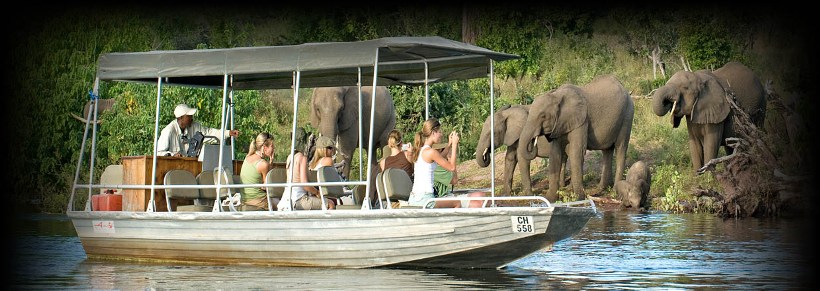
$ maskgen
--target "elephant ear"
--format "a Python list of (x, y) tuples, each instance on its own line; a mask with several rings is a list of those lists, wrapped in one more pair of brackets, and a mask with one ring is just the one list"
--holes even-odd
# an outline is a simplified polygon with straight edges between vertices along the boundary
[(723, 122), (727, 117), (730, 111), (730, 106), (725, 98), (726, 93), (724, 89), (713, 74), (709, 72), (699, 72), (696, 73), (702, 80), (700, 93), (692, 110), (691, 117), (691, 121), (698, 124), (713, 124)]
[[(517, 142), (520, 137), (520, 135), (527, 120), (527, 110), (519, 107), (505, 109), (504, 119), (506, 119), (499, 123), (496, 119), (496, 132), (504, 134), (503, 144), (507, 145), (511, 145)], [(503, 126), (500, 130), (498, 129), (499, 125)]]
[(556, 128), (551, 135), (555, 137), (568, 134), (573, 130), (585, 124), (588, 119), (588, 108), (586, 98), (585, 98), (581, 89), (573, 86), (573, 88), (566, 90), (556, 91), (556, 95), (562, 95), (561, 100), (558, 106), (558, 116)]

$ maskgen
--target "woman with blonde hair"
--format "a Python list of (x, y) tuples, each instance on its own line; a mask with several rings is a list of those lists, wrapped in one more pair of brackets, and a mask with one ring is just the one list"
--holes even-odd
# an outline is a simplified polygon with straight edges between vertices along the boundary
[[(279, 210), (313, 210), (322, 209), (320, 195), (318, 188), (305, 185), (307, 186), (301, 186), (285, 187), (282, 198), (278, 205)], [(308, 159), (305, 153), (302, 152), (305, 148), (308, 136), (303, 128), (297, 128), (296, 137), (295, 141), (296, 145), (294, 155), (287, 157), (286, 170), (287, 181), (295, 183), (304, 183), (308, 182)], [(328, 204), (329, 209), (335, 208), (335, 204)]]
[[(273, 139), (270, 134), (266, 132), (262, 132), (257, 135), (253, 142), (250, 143), (248, 153), (243, 161), (240, 174), (240, 179), (243, 184), (262, 184), (268, 171), (271, 169), (275, 150)], [(242, 197), (242, 201), (243, 205), (249, 205), (258, 207), (264, 209), (269, 209), (267, 194), (265, 188), (245, 188)], [(277, 204), (279, 199), (274, 198), (273, 206)]]
[[(433, 145), (440, 142), (442, 134), (440, 122), (435, 118), (431, 118), (426, 120), (423, 124), (422, 130), (415, 135), (413, 157), (415, 161), (414, 170), (415, 178), (408, 203), (413, 206), (425, 206), (434, 196), (434, 174), (436, 167), (440, 166), (449, 171), (455, 173), (456, 169), (457, 155), (457, 151), (459, 140), (459, 136), (456, 131), (450, 132), (447, 147), (451, 147), (447, 159), (438, 151), (432, 148)], [(475, 207), (481, 207), (484, 202), (480, 200), (447, 200), (443, 201), (436, 201), (435, 207), (442, 208)], [(474, 192), (461, 196), (478, 197), (482, 197), (487, 196), (482, 192)]]
[(319, 136), (316, 140), (313, 158), (312, 159), (309, 165), (309, 168), (315, 171), (316, 170), (323, 166), (334, 166), (333, 156), (336, 150), (335, 143), (332, 139), (324, 136)]

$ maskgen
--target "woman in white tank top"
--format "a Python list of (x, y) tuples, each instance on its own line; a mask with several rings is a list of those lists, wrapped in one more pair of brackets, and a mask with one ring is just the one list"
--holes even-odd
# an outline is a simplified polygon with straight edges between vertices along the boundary
[[(447, 146), (451, 148), (447, 159), (438, 151), (432, 148), (433, 144), (440, 142), (442, 134), (441, 131), (441, 125), (436, 118), (430, 118), (424, 122), (421, 132), (416, 133), (414, 144), (415, 151), (413, 153), (415, 178), (408, 203), (413, 206), (425, 206), (434, 195), (433, 184), (434, 176), (434, 172), (437, 166), (440, 166), (451, 172), (455, 173), (456, 169), (457, 153), (457, 149), (459, 141), (459, 135), (454, 131), (450, 133)], [(436, 201), (435, 207), (440, 208), (473, 207), (481, 207), (484, 201), (478, 200), (471, 201), (467, 200), (460, 201), (454, 200)], [(481, 192), (475, 192), (466, 195), (473, 197), (482, 197), (487, 195)]]

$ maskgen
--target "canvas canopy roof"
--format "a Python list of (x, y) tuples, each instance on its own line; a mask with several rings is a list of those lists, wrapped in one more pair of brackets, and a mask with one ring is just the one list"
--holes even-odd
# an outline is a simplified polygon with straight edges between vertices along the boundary
[[(357, 85), (360, 68), (364, 85), (371, 85), (367, 80), (372, 80), (374, 65), (378, 56), (378, 85), (422, 85), (426, 77), (429, 83), (487, 77), (490, 69), (490, 60), (501, 61), (519, 58), (515, 55), (497, 52), (480, 47), (439, 37), (390, 37), (365, 41), (351, 42), (313, 43), (285, 46), (248, 47), (221, 49), (157, 51), (125, 53), (110, 53), (101, 55), (98, 61), (97, 76), (100, 80), (116, 80), (157, 83), (157, 78), (162, 77), (164, 84), (189, 86), (222, 87), (224, 75), (232, 75), (232, 88), (237, 89), (276, 89), (293, 88), (293, 72), (300, 71), (300, 87), (313, 87)], [(425, 76), (425, 63), (427, 67), (427, 76)]]

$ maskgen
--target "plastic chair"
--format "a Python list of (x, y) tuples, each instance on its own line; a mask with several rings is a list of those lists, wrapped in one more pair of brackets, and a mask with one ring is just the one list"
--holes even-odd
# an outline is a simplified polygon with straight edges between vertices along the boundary
[[(100, 177), (100, 184), (107, 185), (119, 185), (123, 184), (123, 165), (108, 165), (104, 170)], [(106, 191), (111, 190), (116, 194), (122, 194), (122, 189), (100, 188), (100, 194), (105, 194)]]
[[(197, 185), (196, 177), (190, 172), (186, 170), (175, 169), (173, 170), (167, 171), (162, 182), (166, 185)], [(204, 198), (198, 188), (169, 188), (165, 190), (166, 199), (173, 199), (196, 200)], [(181, 205), (177, 206), (177, 211), (181, 212), (188, 211), (196, 211), (205, 212), (210, 211), (210, 206), (206, 205), (201, 205), (195, 202), (195, 205)]]
[[(286, 168), (271, 168), (267, 173), (265, 177), (265, 184), (276, 183), (286, 183)], [(281, 199), (284, 191), (284, 187), (274, 186), (267, 186), (267, 192), (270, 198), (277, 198)]]
[(392, 208), (391, 199), (397, 201), (406, 201), (409, 199), (412, 188), (412, 181), (410, 178), (408, 173), (403, 170), (395, 168), (389, 168), (384, 171), (382, 176), (384, 191), (389, 209)]
[[(343, 180), (337, 170), (333, 167), (326, 166), (320, 167), (317, 171), (317, 178), (318, 182), (342, 182)], [(324, 197), (340, 198), (349, 194), (345, 193), (343, 186), (319, 186), (320, 198), (322, 198), (322, 209), (325, 210), (327, 209)]]
[(222, 187), (216, 191), (220, 197), (225, 197), (225, 200), (222, 201), (222, 207), (227, 206), (229, 210), (233, 212), (237, 211), (237, 207), (241, 205), (241, 195), (235, 187), (231, 187), (234, 183), (232, 170), (226, 168), (222, 168), (222, 170), (215, 169), (213, 172), (213, 177), (215, 184), (223, 185), (228, 187)]

